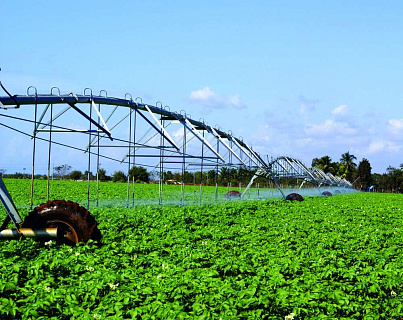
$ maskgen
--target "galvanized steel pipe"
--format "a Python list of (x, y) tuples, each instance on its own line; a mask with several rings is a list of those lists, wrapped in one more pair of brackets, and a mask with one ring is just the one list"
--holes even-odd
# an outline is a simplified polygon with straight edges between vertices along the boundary
[(0, 239), (16, 239), (25, 238), (46, 239), (56, 239), (57, 237), (57, 228), (31, 229), (33, 228), (22, 228), (18, 229), (5, 229), (0, 231)]

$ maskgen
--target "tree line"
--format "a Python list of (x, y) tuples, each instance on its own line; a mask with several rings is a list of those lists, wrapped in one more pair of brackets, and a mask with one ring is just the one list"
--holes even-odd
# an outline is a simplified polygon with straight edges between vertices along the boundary
[[(364, 157), (358, 164), (354, 161), (358, 159), (352, 154), (347, 152), (341, 155), (339, 161), (334, 161), (328, 156), (313, 159), (311, 165), (320, 169), (326, 173), (330, 173), (345, 179), (353, 184), (354, 188), (368, 191), (391, 192), (397, 192), (401, 193), (403, 189), (403, 163), (397, 168), (389, 166), (384, 174), (372, 173), (372, 169), (369, 160)], [(243, 168), (234, 168), (222, 167), (218, 170), (214, 169), (207, 171), (203, 171), (189, 172), (191, 171), (177, 172), (167, 171), (163, 172), (162, 180), (166, 183), (180, 183), (191, 184), (216, 185), (225, 186), (229, 185), (236, 186), (240, 184), (244, 186), (248, 184), (256, 171)], [(141, 166), (134, 166), (129, 170), (128, 174), (121, 171), (116, 171), (110, 176), (106, 175), (106, 170), (102, 168), (98, 170), (98, 177), (99, 181), (106, 181), (119, 182), (134, 181), (138, 183), (147, 183), (154, 182), (159, 180), (159, 174), (155, 171), (150, 172), (145, 168)], [(52, 177), (58, 179), (85, 180), (89, 179), (93, 180), (97, 178), (93, 173), (88, 171), (82, 172), (78, 170), (74, 170), (67, 164), (55, 166), (53, 169)], [(0, 169), (5, 177), (14, 178), (30, 178), (30, 175), (21, 173), (5, 174), (5, 170)], [(267, 183), (267, 180), (263, 178), (257, 178), (255, 183)], [(36, 175), (35, 178), (41, 179), (46, 179), (47, 175)], [(297, 183), (291, 179), (291, 183)]]
[(357, 158), (348, 152), (341, 155), (340, 162), (334, 161), (328, 156), (324, 156), (320, 158), (314, 158), (312, 161), (312, 167), (318, 167), (326, 173), (330, 173), (338, 176), (352, 182), (355, 188), (358, 189), (368, 191), (391, 192), (402, 193), (403, 187), (403, 163), (397, 168), (390, 166), (386, 169), (386, 173), (381, 174), (377, 173), (372, 173), (372, 169), (368, 159), (364, 158), (360, 161), (358, 165), (354, 162)]

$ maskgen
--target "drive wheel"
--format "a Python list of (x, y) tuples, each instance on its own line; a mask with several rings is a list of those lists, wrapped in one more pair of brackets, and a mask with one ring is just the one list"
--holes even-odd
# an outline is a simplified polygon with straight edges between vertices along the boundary
[(74, 245), (79, 242), (86, 242), (91, 239), (100, 242), (102, 236), (99, 230), (95, 219), (88, 210), (76, 203), (70, 201), (60, 200), (52, 200), (54, 201), (49, 201), (35, 208), (25, 219), (22, 227), (33, 228), (45, 228), (58, 227), (58, 243), (62, 243), (70, 245)]
[(304, 201), (304, 199), (300, 194), (296, 193), (289, 193), (291, 194), (287, 195), (286, 200), (291, 201), (300, 201), (298, 202)]
[(231, 200), (233, 198), (240, 198), (241, 196), (240, 192), (235, 190), (232, 190), (230, 191), (225, 194), (225, 198), (228, 200)]

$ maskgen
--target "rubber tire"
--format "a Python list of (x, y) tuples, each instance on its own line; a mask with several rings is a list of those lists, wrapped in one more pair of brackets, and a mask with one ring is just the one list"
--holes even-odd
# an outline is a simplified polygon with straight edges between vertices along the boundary
[(241, 196), (240, 192), (235, 190), (232, 190), (230, 191), (225, 194), (225, 198), (229, 200), (233, 198), (238, 198), (238, 200)]
[(300, 194), (296, 193), (291, 193), (288, 195), (287, 196), (285, 200), (292, 201), (300, 201), (298, 202), (304, 201), (304, 199)]
[(58, 243), (64, 243), (70, 245), (74, 245), (79, 242), (86, 242), (91, 239), (100, 243), (102, 236), (95, 219), (87, 209), (74, 202), (62, 200), (53, 200), (42, 204), (34, 209), (26, 218), (23, 223), (22, 227), (31, 228), (35, 228), (58, 227)]

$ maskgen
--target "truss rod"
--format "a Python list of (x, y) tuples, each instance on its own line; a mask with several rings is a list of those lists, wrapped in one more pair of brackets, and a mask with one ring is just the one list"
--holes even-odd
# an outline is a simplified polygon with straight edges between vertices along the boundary
[[(20, 106), (24, 105), (47, 104), (64, 104), (73, 105), (91, 103), (91, 99), (95, 104), (101, 104), (134, 108), (138, 110), (148, 111), (147, 109), (151, 110), (152, 113), (171, 118), (174, 117), (174, 112), (164, 109), (130, 100), (110, 97), (98, 96), (75, 95), (71, 94), (67, 95), (37, 95), (37, 100), (35, 100), (35, 96), (21, 95), (15, 95), (11, 97), (0, 97), (0, 101), (4, 106), (11, 105), (15, 105), (16, 101)], [(187, 118), (194, 126), (204, 128), (205, 126), (202, 122)], [(228, 138), (230, 136), (221, 130), (215, 129), (216, 132), (222, 137)]]
[(42, 129), (50, 125), (50, 123), (52, 123), (66, 112), (72, 107), (69, 106), (67, 107), (60, 112), (52, 118), (49, 122), (42, 124)]
[(98, 124), (95, 120), (90, 117), (84, 112), (72, 103), (68, 102), (67, 102), (69, 105), (81, 115), (85, 118), (92, 124), (93, 124), (101, 130), (107, 135), (112, 142), (113, 139), (110, 132)]
[(222, 138), (218, 132), (213, 128), (212, 127), (208, 127), (210, 132), (215, 136), (218, 138), (222, 145), (226, 147), (228, 151), (232, 153), (246, 168), (247, 166), (241, 158), (233, 151), (231, 147), (227, 145), (227, 144)]

